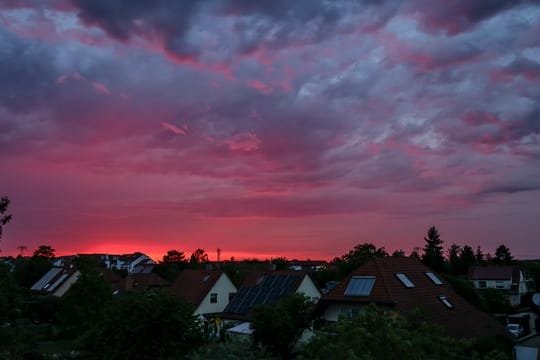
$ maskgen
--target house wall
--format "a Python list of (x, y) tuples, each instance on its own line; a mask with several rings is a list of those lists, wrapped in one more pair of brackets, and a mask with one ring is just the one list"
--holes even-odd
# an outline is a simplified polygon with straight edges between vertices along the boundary
[(521, 270), (520, 272), (519, 287), (519, 293), (522, 295), (527, 293), (528, 291), (528, 290), (525, 279), (524, 275)]
[(306, 275), (299, 286), (296, 292), (298, 293), (302, 293), (308, 297), (315, 303), (319, 301), (322, 295), (312, 280), (308, 275)]
[(62, 297), (71, 287), (78, 279), (81, 274), (80, 271), (77, 270), (61, 285), (54, 291), (53, 295), (58, 297)]
[(338, 321), (339, 317), (349, 317), (362, 310), (363, 306), (358, 304), (330, 304), (325, 310), (322, 316), (324, 320), (334, 322)]
[[(200, 304), (195, 311), (194, 314), (200, 316), (204, 314), (222, 312), (229, 303), (229, 293), (237, 292), (237, 289), (225, 273), (223, 273), (211, 289), (206, 295)], [(217, 293), (217, 303), (210, 303), (211, 293)]]
[[(510, 290), (511, 288), (511, 280), (504, 280), (500, 281), (496, 280), (474, 280), (473, 282), (473, 286), (478, 289), (492, 288), (497, 289), (506, 290)], [(486, 287), (480, 287), (480, 282), (483, 281), (486, 283)]]
[(515, 355), (515, 359), (518, 360), (537, 360), (538, 358), (538, 353), (539, 349), (534, 347), (530, 347), (517, 345), (514, 347)]

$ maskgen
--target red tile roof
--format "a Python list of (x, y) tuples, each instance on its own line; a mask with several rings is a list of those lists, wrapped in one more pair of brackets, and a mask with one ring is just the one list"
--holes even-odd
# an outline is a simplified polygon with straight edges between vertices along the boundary
[[(442, 285), (436, 285), (425, 273), (433, 272), (418, 260), (413, 258), (377, 258), (369, 261), (364, 265), (352, 272), (329, 293), (322, 298), (321, 307), (333, 303), (372, 303), (389, 306), (400, 312), (405, 313), (418, 308), (435, 323), (444, 327), (449, 335), (456, 337), (490, 336), (498, 334), (506, 335), (503, 326), (487, 314), (478, 310), (454, 292), (451, 286), (444, 281), (441, 277), (435, 274), (442, 282)], [(374, 276), (376, 280), (371, 291), (368, 296), (348, 296), (344, 294), (350, 280), (354, 276)], [(403, 273), (415, 285), (411, 288), (405, 287), (397, 277), (395, 273)], [(445, 296), (454, 307), (449, 308), (441, 301), (440, 296)]]
[(519, 266), (472, 266), (469, 270), (468, 278), (471, 280), (510, 280), (519, 281)]
[(182, 271), (170, 288), (171, 293), (197, 306), (201, 303), (204, 298), (212, 288), (223, 273), (221, 270), (203, 270), (187, 269)]

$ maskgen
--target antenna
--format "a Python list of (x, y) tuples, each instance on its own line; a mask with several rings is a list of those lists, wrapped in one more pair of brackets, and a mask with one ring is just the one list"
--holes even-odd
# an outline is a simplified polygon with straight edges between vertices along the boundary
[(220, 262), (221, 253), (221, 249), (219, 248), (217, 248), (217, 261)]
[(23, 245), (18, 246), (17, 248), (19, 251), (20, 256), (23, 256), (24, 252), (25, 251), (27, 250), (27, 246)]

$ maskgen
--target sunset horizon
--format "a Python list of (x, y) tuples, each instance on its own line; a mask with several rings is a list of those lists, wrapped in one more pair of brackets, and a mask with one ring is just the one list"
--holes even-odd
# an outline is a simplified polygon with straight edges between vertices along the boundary
[(504, 243), (518, 259), (540, 259), (540, 221), (540, 4), (530, 1), (382, 1), (246, 1), (240, 0), (160, 1), (55, 0), (51, 1), (11, 0), (0, 4), (0, 197), (7, 196), (13, 220), (3, 228), (0, 256), (17, 256), (24, 245), (26, 255), (45, 243), (56, 249), (56, 254), (144, 252), (158, 261), (171, 248), (188, 254), (201, 247), (214, 260), (219, 247), (222, 259), (243, 258), (334, 259), (361, 243), (371, 243), (388, 251), (422, 249), (428, 227), (437, 226), (446, 251), (454, 243), (492, 253)]

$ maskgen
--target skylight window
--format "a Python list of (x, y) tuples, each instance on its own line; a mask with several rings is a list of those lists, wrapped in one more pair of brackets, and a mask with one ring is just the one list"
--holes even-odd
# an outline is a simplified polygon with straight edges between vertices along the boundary
[(402, 273), (395, 273), (395, 275), (401, 282), (406, 288), (413, 288), (415, 287), (414, 282), (413, 284), (406, 275)]
[(373, 288), (375, 281), (375, 276), (353, 276), (350, 280), (346, 289), (343, 295), (350, 296), (369, 296)]
[(438, 297), (440, 298), (439, 299), (447, 308), (452, 309), (454, 306), (449, 300), (446, 296), (442, 295)]
[(203, 279), (202, 278), (202, 282), (204, 282), (208, 281), (208, 280), (210, 276), (211, 275), (205, 275)]
[(436, 285), (440, 285), (444, 284), (442, 282), (434, 273), (430, 272), (425, 272), (426, 276)]

